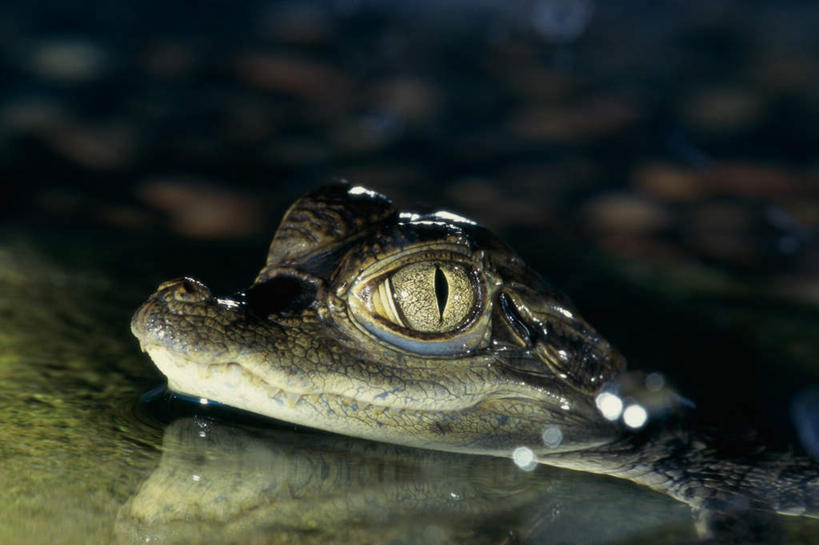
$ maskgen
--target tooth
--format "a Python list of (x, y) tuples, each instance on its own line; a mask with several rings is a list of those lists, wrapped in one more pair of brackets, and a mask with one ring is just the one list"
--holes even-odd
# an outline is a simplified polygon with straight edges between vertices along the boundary
[(292, 392), (284, 392), (283, 396), (287, 403), (290, 408), (294, 408), (298, 402), (301, 398), (301, 394), (296, 393)]
[(319, 403), (318, 402), (320, 398), (320, 395), (316, 394), (317, 395), (310, 395), (309, 398), (313, 404)]
[(270, 391), (269, 397), (272, 399), (275, 398), (281, 393), (281, 389), (276, 388), (276, 389)]

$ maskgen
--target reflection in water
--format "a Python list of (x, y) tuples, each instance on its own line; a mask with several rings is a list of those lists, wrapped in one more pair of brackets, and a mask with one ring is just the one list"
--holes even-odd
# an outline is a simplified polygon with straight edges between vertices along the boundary
[(119, 512), (115, 528), (117, 543), (443, 543), (591, 543), (632, 542), (639, 537), (656, 543), (661, 535), (673, 542), (692, 536), (687, 508), (661, 496), (608, 478), (539, 466), (533, 471), (522, 471), (509, 460), (426, 451), (364, 441), (311, 431), (242, 429), (202, 417), (178, 419), (166, 429), (160, 464)]

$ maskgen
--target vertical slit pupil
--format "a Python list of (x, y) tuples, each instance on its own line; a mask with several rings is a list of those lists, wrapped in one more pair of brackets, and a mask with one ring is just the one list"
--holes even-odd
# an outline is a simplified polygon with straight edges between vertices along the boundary
[(435, 269), (434, 280), (435, 291), (439, 314), (439, 319), (442, 320), (444, 311), (448, 297), (448, 284), (446, 276), (440, 268), (437, 265)]

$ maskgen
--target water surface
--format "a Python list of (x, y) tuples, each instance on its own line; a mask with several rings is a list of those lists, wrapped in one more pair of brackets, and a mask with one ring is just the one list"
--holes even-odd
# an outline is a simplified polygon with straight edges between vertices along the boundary
[[(430, 452), (346, 438), (153, 395), (148, 405), (139, 398), (164, 381), (128, 333), (130, 313), (151, 289), (152, 278), (199, 266), (226, 285), (239, 282), (211, 266), (232, 252), (240, 272), (257, 260), (242, 245), (211, 244), (205, 254), (178, 255), (178, 242), (146, 244), (145, 238), (85, 232), (54, 234), (15, 231), (5, 233), (0, 246), (0, 317), (2, 321), (0, 455), (3, 461), (0, 531), (2, 543), (483, 543), (499, 543), (512, 534), (523, 543), (669, 543), (694, 537), (688, 508), (661, 495), (616, 479), (542, 467), (527, 473), (508, 460)], [(796, 544), (817, 530), (816, 522), (793, 519), (786, 523)], [(143, 251), (148, 257), (140, 264), (133, 259)], [(578, 271), (593, 280), (601, 275)]]

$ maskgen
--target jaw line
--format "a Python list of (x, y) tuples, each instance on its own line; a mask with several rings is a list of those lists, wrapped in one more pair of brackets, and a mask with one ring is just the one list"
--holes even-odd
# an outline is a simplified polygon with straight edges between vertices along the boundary
[[(251, 397), (277, 408), (297, 409), (304, 402), (316, 405), (322, 398), (339, 402), (348, 406), (372, 407), (378, 411), (409, 413), (453, 413), (470, 409), (481, 402), (447, 410), (409, 407), (398, 407), (376, 403), (341, 394), (324, 392), (299, 392), (271, 384), (266, 379), (247, 369), (239, 362), (233, 359), (205, 363), (176, 352), (165, 346), (153, 343), (141, 345), (143, 352), (147, 353), (161, 372), (167, 377), (169, 390), (193, 397), (207, 399), (253, 412), (286, 420), (286, 417), (279, 415), (274, 412), (261, 412), (257, 406), (247, 404)], [(248, 382), (252, 386), (246, 394), (241, 391)], [(214, 373), (224, 373), (222, 377), (214, 378)]]
[[(235, 359), (205, 363), (175, 351), (161, 344), (151, 343), (142, 345), (143, 352), (148, 354), (162, 373), (167, 377), (169, 389), (189, 396), (210, 400), (287, 421), (291, 414), (285, 414), (309, 404), (316, 407), (321, 399), (346, 406), (356, 405), (361, 408), (370, 408), (379, 413), (451, 414), (470, 410), (481, 404), (509, 398), (521, 398), (520, 394), (504, 395), (499, 392), (466, 405), (444, 409), (432, 409), (428, 407), (398, 406), (378, 403), (338, 393), (321, 391), (299, 391), (273, 384), (269, 380), (250, 370)], [(543, 399), (529, 398), (528, 402), (543, 403)], [(214, 377), (219, 372), (222, 376)], [(252, 388), (245, 388), (249, 383)]]

